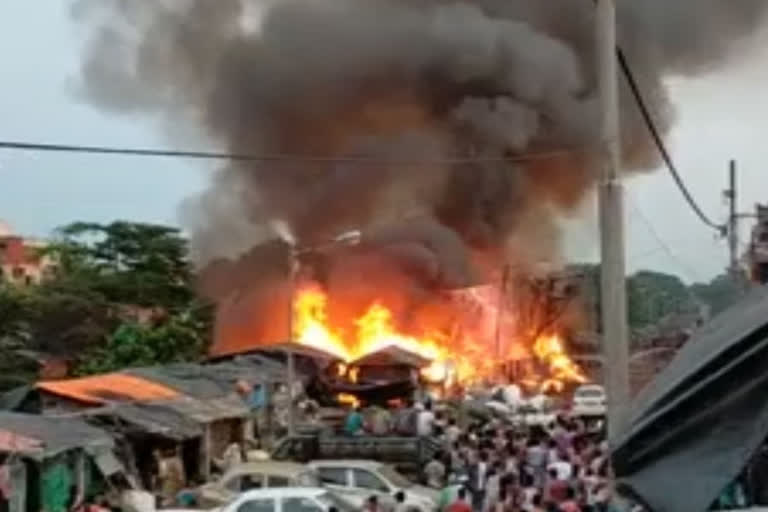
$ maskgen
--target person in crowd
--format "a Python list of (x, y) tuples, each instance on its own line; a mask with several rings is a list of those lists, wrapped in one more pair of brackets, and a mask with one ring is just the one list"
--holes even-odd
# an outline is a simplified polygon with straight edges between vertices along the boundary
[(520, 483), (521, 487), (520, 491), (521, 499), (520, 498), (521, 508), (524, 512), (535, 512), (535, 497), (542, 495), (539, 489), (535, 486), (535, 482), (533, 477), (530, 473), (524, 472), (520, 476)]
[(541, 493), (536, 493), (532, 499), (532, 505), (529, 512), (546, 512), (543, 501), (543, 497)]
[(423, 405), (423, 409), (418, 413), (417, 422), (417, 435), (420, 437), (431, 437), (434, 433), (435, 416), (432, 410), (432, 402), (427, 402)]
[(446, 512), (473, 512), (473, 509), (470, 505), (467, 498), (467, 489), (461, 486), (458, 490), (456, 499), (447, 507)]
[(552, 455), (549, 463), (547, 467), (548, 471), (556, 470), (559, 480), (570, 480), (574, 473), (572, 464), (563, 457), (562, 453), (558, 448)]
[(526, 460), (527, 464), (531, 469), (536, 485), (543, 485), (545, 479), (548, 457), (546, 448), (543, 439), (539, 438), (537, 439), (531, 439), (528, 444), (526, 455)]
[[(466, 476), (451, 475), (446, 486), (441, 489), (438, 499), (438, 511), (445, 512), (449, 506), (459, 497), (459, 490), (463, 488), (465, 491), (465, 498), (467, 498), (466, 486), (467, 480)], [(466, 500), (471, 503), (471, 499)]]
[(498, 501), (501, 490), (501, 475), (499, 474), (500, 468), (497, 463), (493, 463), (490, 468), (487, 475), (485, 490), (485, 497), (482, 510), (487, 512), (492, 510), (494, 506)]
[(446, 429), (444, 434), (446, 442), (449, 446), (453, 446), (459, 439), (462, 433), (461, 429), (459, 427), (455, 418), (449, 418)]
[(343, 430), (346, 435), (355, 436), (364, 434), (364, 420), (360, 410), (359, 406), (355, 405), (350, 410), (345, 418)]
[(398, 410), (393, 421), (395, 433), (404, 436), (411, 436), (416, 434), (419, 411), (416, 409), (412, 400), (408, 400), (405, 406)]
[(364, 512), (383, 512), (383, 510), (380, 506), (377, 495), (371, 495), (366, 501), (364, 507)]
[(370, 423), (369, 425), (371, 434), (378, 436), (385, 436), (389, 434), (391, 430), (392, 421), (392, 417), (389, 411), (382, 407), (374, 407), (370, 415)]
[(478, 459), (470, 466), (469, 475), (469, 483), (473, 499), (473, 508), (477, 511), (481, 511), (485, 501), (486, 490), (488, 474), (490, 468), (488, 462), (488, 454), (485, 450), (481, 450), (478, 455)]
[(403, 491), (399, 491), (394, 495), (395, 501), (395, 506), (393, 512), (410, 512), (410, 508), (406, 503), (406, 496)]
[(547, 480), (544, 489), (544, 493), (547, 500), (558, 505), (567, 499), (567, 490), (570, 486), (568, 481), (559, 478), (559, 473), (555, 468), (549, 470)]
[(560, 503), (559, 508), (560, 512), (582, 512), (581, 508), (578, 503), (576, 497), (576, 493), (573, 487), (569, 486), (566, 490), (566, 499)]
[(437, 452), (429, 463), (424, 467), (424, 474), (426, 478), (426, 482), (428, 486), (437, 489), (443, 488), (446, 475), (446, 469), (445, 465), (442, 461), (443, 456), (441, 452)]

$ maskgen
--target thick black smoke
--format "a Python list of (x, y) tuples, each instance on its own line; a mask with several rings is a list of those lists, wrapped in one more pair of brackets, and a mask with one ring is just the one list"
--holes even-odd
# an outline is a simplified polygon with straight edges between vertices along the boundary
[[(80, 0), (73, 12), (92, 31), (81, 71), (87, 99), (107, 109), (164, 113), (173, 135), (197, 133), (236, 153), (305, 156), (303, 160), (277, 158), (262, 162), (235, 162), (220, 171), (203, 197), (184, 206), (199, 264), (242, 255), (259, 272), (271, 266), (269, 258), (248, 258), (247, 252), (273, 236), (268, 223), (275, 218), (287, 221), (303, 243), (314, 243), (352, 227), (374, 232), (387, 225), (387, 239), (399, 261), (415, 254), (430, 281), (441, 275), (452, 285), (469, 283), (473, 256), (551, 259), (557, 252), (557, 218), (579, 203), (596, 182), (596, 170), (589, 159), (598, 130), (594, 59), (594, 6), (592, 0), (263, 0)], [(623, 0), (619, 2), (619, 36), (661, 129), (669, 128), (673, 115), (663, 80), (667, 76), (709, 72), (739, 50), (765, 18), (766, 0)], [(623, 91), (621, 116), (626, 170), (652, 169), (658, 159), (631, 98)], [(532, 154), (548, 155), (524, 161), (499, 160)], [(410, 229), (413, 218), (419, 219), (419, 229)], [(455, 243), (433, 243), (452, 236)]]

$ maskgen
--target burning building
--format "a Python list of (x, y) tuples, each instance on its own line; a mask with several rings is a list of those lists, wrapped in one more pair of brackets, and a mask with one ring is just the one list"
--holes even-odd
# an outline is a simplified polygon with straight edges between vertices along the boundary
[[(521, 274), (533, 274), (536, 261), (561, 262), (559, 219), (572, 214), (589, 195), (598, 177), (592, 156), (598, 143), (593, 2), (568, 0), (219, 0), (133, 2), (78, 0), (74, 14), (91, 31), (81, 71), (84, 94), (98, 106), (120, 112), (150, 112), (165, 115), (173, 139), (210, 140), (235, 156), (215, 174), (207, 191), (181, 208), (201, 275), (201, 291), (219, 303), (217, 336), (213, 350), (220, 355), (287, 338), (292, 284), (291, 247), (277, 240), (272, 226), (278, 219), (298, 245), (315, 246), (350, 228), (365, 232), (364, 243), (353, 249), (328, 248), (320, 254), (305, 254), (297, 280), (298, 339), (350, 359), (390, 342), (454, 366), (458, 374), (485, 374), (496, 365), (497, 354), (515, 360), (519, 354), (534, 354), (553, 377), (574, 376), (556, 328), (525, 330), (520, 309), (501, 320), (502, 337), (455, 320), (464, 315), (455, 291), (500, 281), (500, 267), (508, 262)], [(674, 116), (663, 79), (707, 72), (741, 50), (765, 18), (766, 0), (677, 0), (618, 1), (620, 42), (647, 96), (650, 111), (662, 131), (670, 127)], [(655, 168), (658, 157), (630, 93), (621, 96), (624, 169), (629, 173)], [(486, 307), (472, 292), (462, 292), (465, 309)], [(506, 324), (517, 324), (515, 335), (505, 334)], [(499, 348), (498, 338), (512, 341)]]

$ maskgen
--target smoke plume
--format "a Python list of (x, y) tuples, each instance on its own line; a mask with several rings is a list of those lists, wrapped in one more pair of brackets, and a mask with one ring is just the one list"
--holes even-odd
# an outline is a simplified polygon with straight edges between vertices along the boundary
[[(594, 47), (594, 4), (589, 0), (188, 0), (178, 1), (79, 0), (73, 12), (91, 34), (81, 69), (86, 98), (105, 110), (162, 113), (172, 135), (196, 132), (233, 153), (273, 156), (262, 161), (235, 161), (220, 169), (203, 196), (184, 205), (196, 260), (203, 269), (205, 290), (218, 300), (274, 288), (275, 276), (286, 270), (275, 262), (288, 255), (266, 243), (275, 236), (268, 224), (276, 218), (289, 223), (299, 241), (311, 246), (352, 228), (366, 232), (366, 244), (345, 255), (345, 264), (326, 264), (329, 281), (338, 281), (375, 255), (373, 267), (397, 274), (420, 290), (469, 284), (488, 262), (558, 258), (558, 218), (569, 213), (596, 184), (596, 171), (591, 156), (598, 134)], [(743, 48), (768, 11), (766, 0), (620, 0), (619, 5), (619, 38), (661, 130), (667, 130), (674, 118), (663, 80), (669, 76), (710, 72)], [(621, 97), (624, 165), (628, 173), (653, 168), (658, 157), (626, 89)]]

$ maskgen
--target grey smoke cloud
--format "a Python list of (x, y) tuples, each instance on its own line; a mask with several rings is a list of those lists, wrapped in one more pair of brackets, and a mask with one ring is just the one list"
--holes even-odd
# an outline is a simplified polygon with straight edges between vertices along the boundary
[[(598, 137), (593, 42), (593, 3), (589, 0), (274, 0), (270, 2), (239, 0), (185, 0), (181, 1), (79, 0), (73, 12), (91, 34), (82, 65), (82, 86), (87, 99), (102, 108), (123, 112), (163, 113), (173, 134), (190, 125), (233, 152), (371, 159), (375, 161), (231, 163), (218, 174), (203, 197), (184, 206), (199, 264), (245, 255), (272, 236), (267, 226), (272, 218), (286, 219), (301, 239), (311, 243), (352, 227), (370, 230), (389, 223), (394, 234), (414, 216), (435, 229), (436, 235), (421, 227), (419, 238), (405, 228), (408, 250), (393, 250), (398, 261), (431, 253), (434, 263), (459, 266), (424, 272), (448, 277), (452, 286), (469, 283), (471, 262), (478, 258), (556, 259), (558, 252), (557, 217), (567, 215), (593, 187), (597, 178), (589, 155)], [(702, 74), (715, 69), (749, 43), (749, 36), (766, 20), (766, 0), (620, 0), (618, 34), (661, 130), (667, 130), (675, 117), (663, 81), (666, 76)], [(658, 158), (630, 96), (622, 91), (622, 135), (627, 173), (653, 168)], [(502, 162), (491, 159), (564, 150), (572, 153), (522, 162)], [(479, 157), (477, 163), (446, 163), (457, 155)], [(459, 243), (433, 244), (446, 231)], [(268, 260), (256, 258), (251, 264), (268, 268)], [(258, 27), (248, 16), (260, 11)]]

